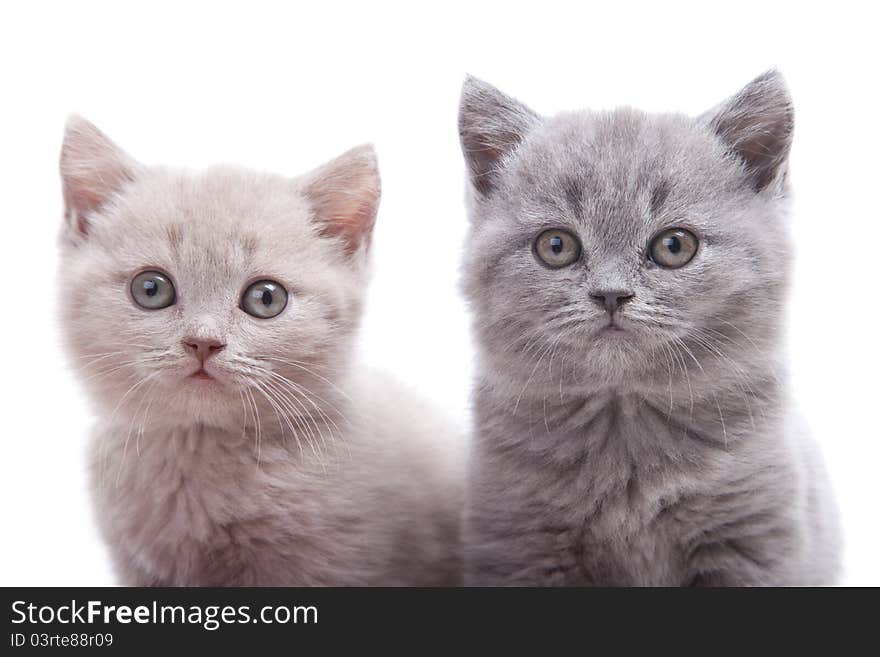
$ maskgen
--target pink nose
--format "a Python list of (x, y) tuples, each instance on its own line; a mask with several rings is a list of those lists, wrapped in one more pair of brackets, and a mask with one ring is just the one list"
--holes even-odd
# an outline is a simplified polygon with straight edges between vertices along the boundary
[(215, 339), (210, 339), (190, 337), (185, 337), (182, 342), (185, 351), (197, 357), (203, 363), (206, 359), (225, 348), (226, 345)]

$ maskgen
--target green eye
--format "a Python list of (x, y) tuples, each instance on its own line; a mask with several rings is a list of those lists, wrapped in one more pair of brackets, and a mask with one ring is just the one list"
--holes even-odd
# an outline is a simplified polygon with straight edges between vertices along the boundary
[(157, 310), (173, 305), (177, 299), (175, 289), (168, 276), (162, 272), (150, 270), (142, 272), (135, 276), (130, 285), (131, 296), (140, 307), (151, 310)]
[(674, 269), (682, 267), (692, 260), (697, 251), (699, 242), (696, 236), (688, 230), (680, 228), (670, 228), (657, 233), (651, 240), (649, 244), (649, 256), (652, 261), (664, 268)]
[(559, 229), (550, 229), (542, 232), (535, 240), (533, 249), (536, 256), (542, 263), (551, 268), (560, 268), (570, 265), (580, 257), (581, 247), (579, 239), (570, 232)]
[(288, 299), (288, 294), (284, 287), (275, 281), (267, 280), (261, 280), (250, 285), (244, 292), (240, 306), (242, 310), (255, 317), (265, 319), (277, 316), (285, 309)]

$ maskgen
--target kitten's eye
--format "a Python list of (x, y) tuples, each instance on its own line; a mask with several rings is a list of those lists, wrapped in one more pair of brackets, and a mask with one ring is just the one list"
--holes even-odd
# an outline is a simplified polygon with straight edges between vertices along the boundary
[(261, 280), (250, 285), (244, 292), (240, 306), (242, 310), (257, 318), (271, 318), (280, 314), (286, 308), (288, 297), (287, 291), (279, 283), (269, 280)]
[(570, 232), (559, 229), (548, 229), (539, 234), (534, 243), (534, 251), (539, 260), (549, 267), (554, 268), (560, 268), (570, 265), (579, 258), (581, 251), (580, 240)]
[(689, 263), (696, 253), (699, 243), (697, 237), (689, 231), (681, 228), (671, 228), (662, 231), (655, 235), (649, 243), (649, 255), (652, 261), (664, 268), (679, 268)]
[(168, 307), (174, 304), (176, 300), (176, 294), (175, 289), (168, 276), (161, 272), (151, 270), (140, 273), (133, 278), (130, 287), (132, 297), (137, 304), (145, 309), (156, 310)]

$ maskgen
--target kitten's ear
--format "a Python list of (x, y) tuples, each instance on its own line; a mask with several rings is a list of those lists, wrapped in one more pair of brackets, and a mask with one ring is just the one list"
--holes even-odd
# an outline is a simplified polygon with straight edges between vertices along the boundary
[(81, 117), (72, 115), (67, 122), (60, 158), (60, 171), (62, 180), (67, 228), (74, 238), (83, 238), (88, 232), (88, 215), (98, 210), (122, 185), (136, 177), (140, 166), (96, 127)]
[(770, 70), (746, 85), (739, 93), (700, 117), (732, 150), (745, 163), (750, 183), (756, 191), (760, 191), (776, 180), (784, 177), (793, 134), (794, 122), (793, 105), (782, 76), (777, 70)]
[(460, 102), (458, 123), (461, 147), (469, 169), (470, 178), (474, 187), (480, 194), (487, 195), (494, 189), (499, 165), (503, 158), (515, 150), (529, 132), (541, 122), (540, 116), (524, 104), (506, 95), (491, 85), (469, 75), (463, 83)]
[(372, 231), (375, 221), (381, 194), (381, 186), (375, 149), (370, 145), (361, 145), (350, 150), (305, 176), (303, 189), (314, 210), (314, 218), (321, 228), (322, 233), (341, 238), (349, 255), (368, 248)]

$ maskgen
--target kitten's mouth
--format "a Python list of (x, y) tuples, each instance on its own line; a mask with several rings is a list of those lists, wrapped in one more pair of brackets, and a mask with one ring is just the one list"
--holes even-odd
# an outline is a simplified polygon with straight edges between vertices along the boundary
[(190, 378), (200, 380), (212, 380), (215, 378), (203, 368), (199, 368), (197, 371), (188, 376)]
[(600, 328), (597, 333), (601, 335), (620, 335), (626, 333), (626, 329), (617, 324), (613, 319)]

